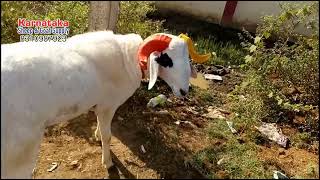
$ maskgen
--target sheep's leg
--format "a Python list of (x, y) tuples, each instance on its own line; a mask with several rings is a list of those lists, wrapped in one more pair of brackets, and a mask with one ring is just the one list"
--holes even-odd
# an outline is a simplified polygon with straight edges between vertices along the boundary
[(97, 121), (97, 126), (95, 131), (95, 135), (96, 141), (101, 141), (101, 135), (100, 130), (99, 121)]
[(113, 116), (114, 116), (115, 110), (108, 109), (108, 110), (101, 111), (97, 113), (97, 116), (99, 128), (101, 137), (102, 145), (102, 163), (108, 170), (112, 165), (113, 167), (112, 159), (110, 153), (110, 149), (111, 131), (111, 124)]
[[(3, 176), (7, 178), (23, 178), (32, 179), (32, 172), (35, 166), (37, 159), (40, 147), (41, 141), (42, 135), (41, 137), (41, 132), (36, 132), (30, 129), (31, 130), (23, 130), (19, 132), (17, 131), (15, 135), (16, 138), (8, 141), (7, 143), (7, 147), (5, 150), (6, 154), (5, 164), (5, 169), (6, 167), (5, 173)], [(13, 142), (19, 146), (14, 148)], [(23, 132), (30, 132), (27, 134)]]

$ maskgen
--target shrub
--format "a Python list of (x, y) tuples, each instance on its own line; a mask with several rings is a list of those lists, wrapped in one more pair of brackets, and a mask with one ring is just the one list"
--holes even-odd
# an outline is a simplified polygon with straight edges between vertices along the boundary
[(88, 2), (68, 1), (69, 2), (59, 1), (2, 1), (1, 4), (1, 43), (11, 43), (21, 41), (16, 29), (17, 27), (17, 22), (18, 18), (35, 19), (46, 20), (44, 19), (56, 20), (54, 19), (68, 20), (70, 23), (70, 32), (69, 36), (82, 33), (86, 31), (88, 27), (88, 18), (89, 6)]
[(153, 2), (139, 1), (121, 1), (120, 4), (120, 11), (118, 20), (117, 25), (117, 32), (120, 33), (124, 34), (129, 33), (135, 33), (139, 34), (144, 38), (145, 38), (152, 34), (156, 33), (163, 32), (162, 21), (150, 20), (147, 18), (147, 14), (156, 11), (155, 6)]
[[(302, 113), (307, 114), (312, 112), (311, 109), (318, 108), (319, 82), (319, 69), (318, 65), (319, 53), (319, 23), (317, 17), (319, 12), (318, 5), (318, 1), (310, 5), (306, 5), (302, 7), (298, 4), (281, 4), (281, 14), (277, 16), (267, 16), (263, 17), (263, 23), (257, 29), (256, 37), (252, 37), (246, 30), (243, 35), (239, 35), (242, 40), (242, 46), (246, 49), (249, 54), (245, 58), (245, 62), (242, 66), (247, 72), (247, 76), (243, 81), (241, 85), (236, 87), (230, 95), (234, 110), (237, 111), (246, 119), (253, 119), (253, 121), (268, 119), (274, 119), (281, 111), (285, 112)], [(312, 32), (310, 36), (299, 35), (296, 31), (299, 26), (303, 26)], [(239, 100), (239, 94), (245, 95), (245, 99)], [(270, 39), (275, 41), (270, 47)]]

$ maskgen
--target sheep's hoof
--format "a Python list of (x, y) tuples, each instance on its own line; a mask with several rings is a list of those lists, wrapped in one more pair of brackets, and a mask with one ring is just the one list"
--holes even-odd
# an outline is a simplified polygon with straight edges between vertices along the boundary
[(122, 178), (121, 177), (121, 173), (118, 168), (114, 165), (112, 166), (111, 167), (107, 169), (107, 177), (106, 175), (105, 179), (124, 179)]

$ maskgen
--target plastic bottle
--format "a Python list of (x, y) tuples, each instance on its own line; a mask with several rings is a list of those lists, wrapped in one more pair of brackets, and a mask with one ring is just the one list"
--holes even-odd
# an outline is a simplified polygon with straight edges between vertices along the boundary
[(161, 94), (151, 99), (150, 100), (147, 105), (147, 107), (154, 107), (158, 105), (158, 104), (162, 104), (166, 102), (167, 101), (167, 97), (165, 95)]

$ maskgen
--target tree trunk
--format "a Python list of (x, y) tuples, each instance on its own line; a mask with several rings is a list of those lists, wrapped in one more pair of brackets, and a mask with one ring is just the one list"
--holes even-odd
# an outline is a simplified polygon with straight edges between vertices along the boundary
[(111, 30), (115, 32), (116, 30), (116, 25), (119, 13), (119, 9), (120, 3), (119, 1), (90, 1), (90, 5), (89, 24), (89, 31), (90, 31)]

